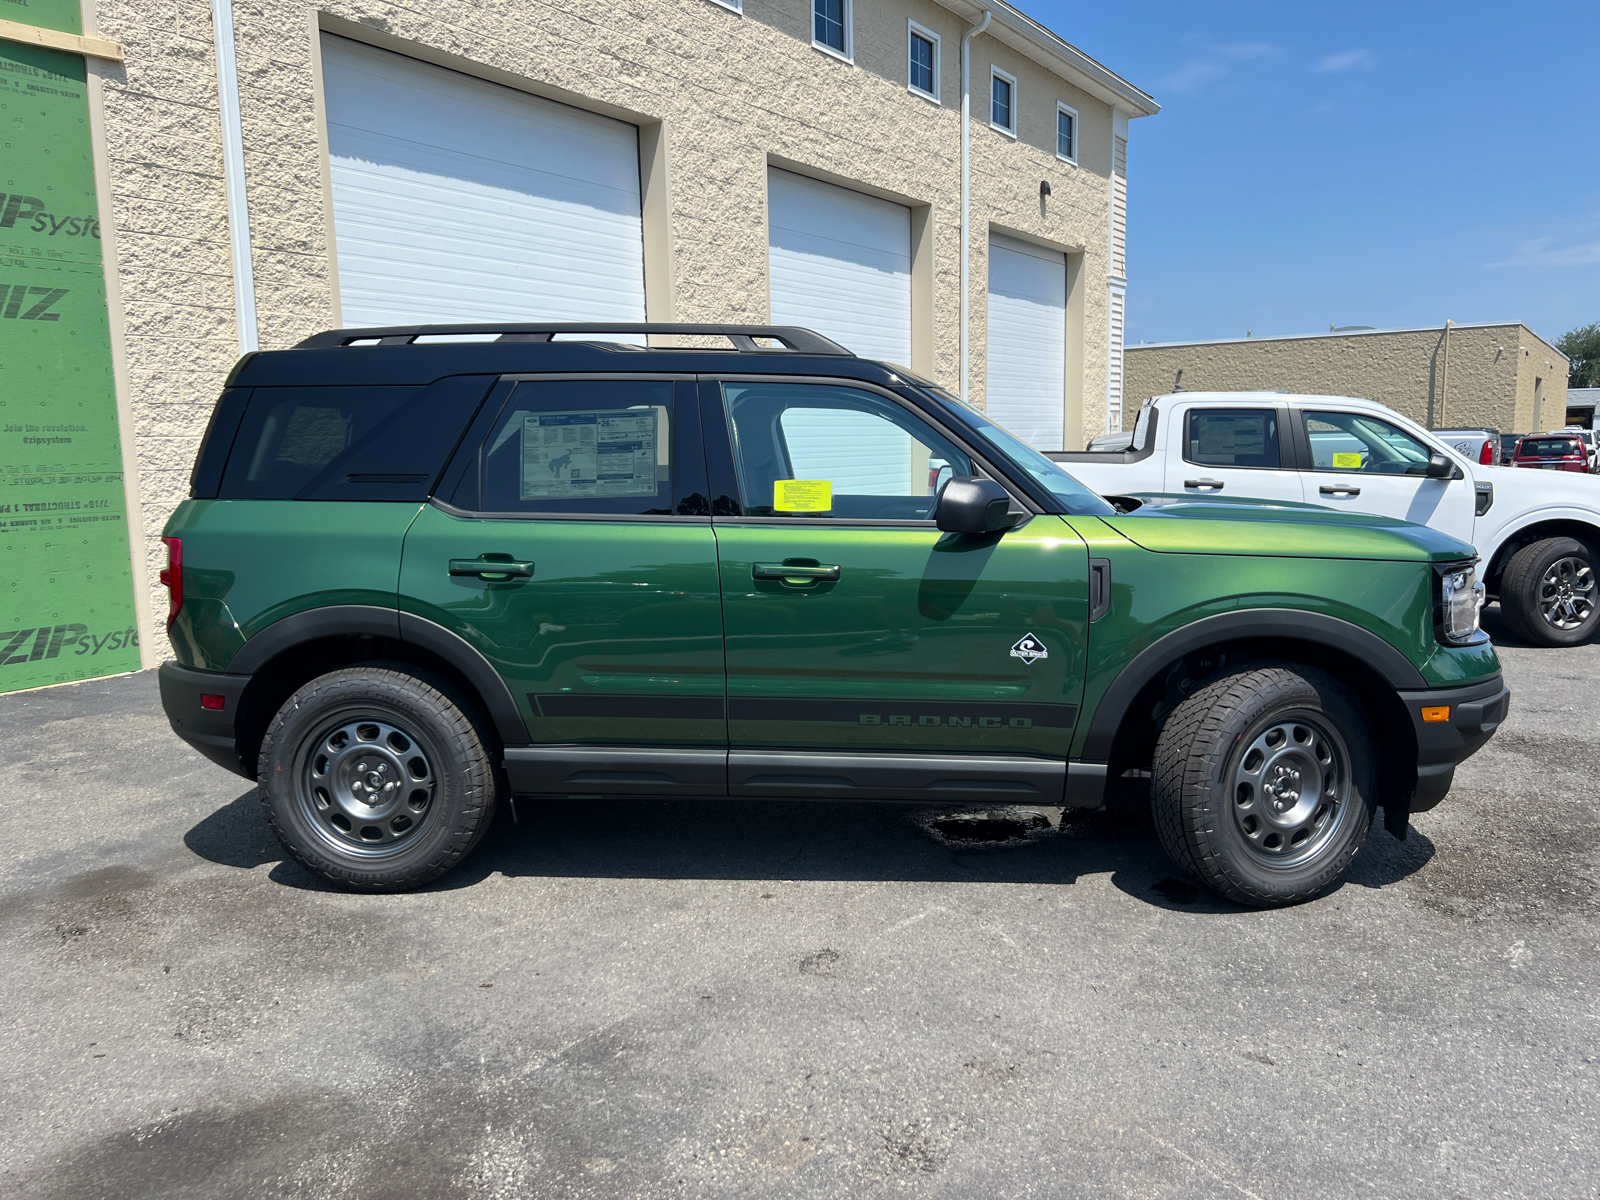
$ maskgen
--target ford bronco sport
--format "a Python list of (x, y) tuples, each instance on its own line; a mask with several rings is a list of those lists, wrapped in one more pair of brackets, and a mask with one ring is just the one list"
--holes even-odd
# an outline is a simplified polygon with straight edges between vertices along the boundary
[(1470, 546), (1416, 524), (1307, 506), (1182, 497), (1105, 500), (954, 396), (899, 367), (860, 359), (809, 330), (741, 326), (505, 325), (338, 330), (240, 360), (215, 408), (185, 500), (168, 523), (171, 661), (160, 669), (163, 705), (180, 737), (259, 786), (266, 818), (290, 855), (319, 876), (351, 889), (401, 890), (434, 880), (473, 849), (501, 798), (717, 797), (1102, 806), (1115, 791), (1147, 787), (1161, 841), (1180, 868), (1236, 902), (1272, 906), (1316, 896), (1342, 877), (1380, 806), (1395, 835), (1447, 793), (1455, 765), (1484, 744), (1508, 709), (1496, 655), (1477, 625), (1482, 595)]

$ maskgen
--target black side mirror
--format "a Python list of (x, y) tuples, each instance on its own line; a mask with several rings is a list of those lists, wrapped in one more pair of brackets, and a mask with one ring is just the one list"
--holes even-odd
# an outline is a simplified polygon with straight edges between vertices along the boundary
[(954, 476), (939, 491), (935, 509), (935, 520), (939, 531), (968, 534), (981, 534), (1002, 531), (1011, 527), (1014, 519), (1009, 515), (1010, 497), (1003, 487), (994, 481), (970, 476)]
[(1455, 469), (1454, 463), (1444, 455), (1433, 451), (1424, 473), (1427, 478), (1440, 479), (1446, 479), (1451, 478)]

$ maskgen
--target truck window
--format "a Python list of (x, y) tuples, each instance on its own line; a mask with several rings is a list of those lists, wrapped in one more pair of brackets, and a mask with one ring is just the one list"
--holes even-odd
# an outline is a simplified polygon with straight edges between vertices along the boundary
[(1193, 464), (1220, 467), (1277, 468), (1281, 466), (1276, 409), (1195, 409), (1186, 416), (1185, 459)]
[(1366, 473), (1400, 475), (1424, 475), (1432, 452), (1422, 443), (1388, 422), (1366, 414), (1325, 411), (1306, 411), (1303, 416), (1315, 471), (1360, 471)]

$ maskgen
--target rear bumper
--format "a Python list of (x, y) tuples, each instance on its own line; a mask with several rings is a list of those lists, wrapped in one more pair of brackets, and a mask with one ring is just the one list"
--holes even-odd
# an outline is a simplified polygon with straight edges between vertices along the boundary
[[(1400, 692), (1399, 696), (1411, 718), (1417, 741), (1417, 783), (1410, 805), (1410, 812), (1426, 811), (1436, 806), (1450, 790), (1455, 767), (1482, 747), (1495, 732), (1509, 711), (1510, 694), (1499, 675), (1486, 682), (1465, 687)], [(1447, 720), (1423, 720), (1423, 709), (1448, 708)]]
[[(158, 678), (163, 708), (175, 733), (209, 759), (237, 774), (249, 777), (238, 756), (235, 744), (235, 725), (241, 696), (252, 677), (197, 670), (168, 661), (159, 667)], [(222, 709), (209, 709), (202, 706), (202, 696), (222, 696)]]

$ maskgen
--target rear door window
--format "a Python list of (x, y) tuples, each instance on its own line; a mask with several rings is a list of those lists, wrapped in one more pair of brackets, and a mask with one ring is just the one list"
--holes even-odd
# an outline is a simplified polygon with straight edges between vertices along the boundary
[(1275, 469), (1281, 466), (1277, 411), (1273, 409), (1204, 409), (1192, 410), (1187, 414), (1184, 458), (1191, 463), (1207, 466)]
[(659, 379), (526, 380), (517, 384), (478, 451), (478, 469), (467, 476), (451, 501), (460, 507), (498, 514), (609, 516), (709, 516), (694, 385)]
[(437, 477), (494, 379), (490, 376), (456, 376), (425, 386), (310, 387), (256, 387), (248, 399), (217, 493), (223, 499), (379, 500), (426, 500)]

